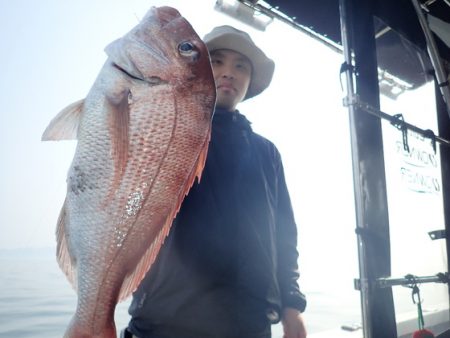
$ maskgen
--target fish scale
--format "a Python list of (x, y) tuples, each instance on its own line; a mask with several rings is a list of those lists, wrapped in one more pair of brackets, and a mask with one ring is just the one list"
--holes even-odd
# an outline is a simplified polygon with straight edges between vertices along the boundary
[(59, 264), (77, 291), (78, 299), (76, 311), (64, 337), (86, 337), (107, 338), (116, 337), (114, 314), (116, 303), (130, 295), (135, 290), (155, 259), (184, 197), (188, 192), (196, 177), (200, 178), (205, 163), (215, 102), (215, 86), (207, 49), (188, 22), (172, 7), (151, 8), (140, 23), (127, 34), (106, 47), (108, 57), (86, 99), (70, 105), (54, 118), (44, 133), (43, 140), (79, 139), (67, 181), (67, 195), (58, 221), (57, 232), (57, 252)]

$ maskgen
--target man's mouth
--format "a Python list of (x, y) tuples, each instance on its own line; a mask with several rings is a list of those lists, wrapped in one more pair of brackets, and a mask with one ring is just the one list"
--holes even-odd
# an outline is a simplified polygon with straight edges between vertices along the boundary
[(218, 89), (222, 89), (232, 91), (236, 91), (236, 89), (230, 84), (220, 84), (218, 87)]

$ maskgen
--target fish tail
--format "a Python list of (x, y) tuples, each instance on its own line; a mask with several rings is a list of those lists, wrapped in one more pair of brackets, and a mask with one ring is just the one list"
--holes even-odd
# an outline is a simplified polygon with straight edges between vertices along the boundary
[(64, 335), (64, 338), (117, 338), (116, 329), (114, 321), (107, 322), (103, 328), (99, 329), (97, 328), (93, 333), (93, 329), (89, 329), (84, 323), (84, 325), (74, 317), (71, 322)]

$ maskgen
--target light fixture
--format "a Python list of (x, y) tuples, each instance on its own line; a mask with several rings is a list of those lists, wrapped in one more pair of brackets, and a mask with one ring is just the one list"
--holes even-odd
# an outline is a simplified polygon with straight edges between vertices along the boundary
[(413, 89), (413, 85), (402, 80), (394, 76), (385, 70), (378, 68), (378, 74), (379, 88), (381, 93), (393, 100), (396, 100), (400, 95), (409, 90)]
[[(217, 0), (214, 8), (218, 11), (228, 15), (232, 17), (237, 20), (249, 25), (258, 30), (265, 31), (266, 27), (273, 21), (273, 17), (269, 16), (242, 2), (234, 0)], [(258, 1), (251, 1), (252, 3), (256, 3)]]

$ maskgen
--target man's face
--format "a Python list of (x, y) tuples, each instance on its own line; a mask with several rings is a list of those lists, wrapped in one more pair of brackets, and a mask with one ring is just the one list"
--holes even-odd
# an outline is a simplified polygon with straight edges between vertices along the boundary
[(252, 70), (251, 62), (243, 55), (234, 51), (226, 49), (219, 49), (221, 50), (216, 50), (211, 53), (211, 63), (217, 91), (216, 107), (232, 111), (234, 111), (238, 103), (244, 99), (251, 80)]

